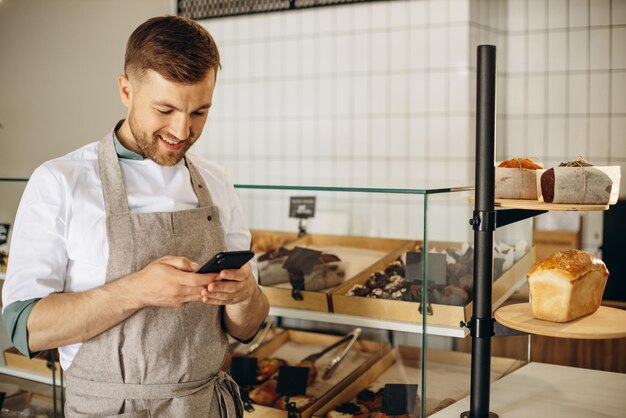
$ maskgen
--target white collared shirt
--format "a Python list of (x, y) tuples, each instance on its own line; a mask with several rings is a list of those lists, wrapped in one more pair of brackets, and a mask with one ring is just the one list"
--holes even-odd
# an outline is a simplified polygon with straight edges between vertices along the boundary
[[(106, 233), (106, 217), (98, 164), (98, 143), (94, 142), (64, 156), (44, 163), (34, 171), (26, 187), (17, 212), (11, 242), (8, 270), (2, 293), (3, 307), (14, 302), (44, 297), (55, 292), (77, 292), (89, 290), (105, 283), (109, 251)], [(198, 201), (191, 184), (189, 172), (183, 161), (172, 167), (161, 166), (151, 160), (119, 159), (125, 183), (130, 211), (134, 213), (169, 212), (198, 208)], [(250, 248), (250, 236), (238, 197), (229, 177), (223, 168), (198, 156), (187, 154), (205, 180), (213, 201), (218, 208), (228, 250), (246, 250)], [(67, 370), (81, 343), (59, 347), (62, 367)]]

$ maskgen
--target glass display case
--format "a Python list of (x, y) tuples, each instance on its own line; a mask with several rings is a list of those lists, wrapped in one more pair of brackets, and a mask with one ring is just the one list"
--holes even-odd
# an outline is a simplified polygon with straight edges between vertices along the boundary
[[(323, 378), (331, 361), (348, 348), (349, 338), (315, 361), (317, 378), (310, 382), (305, 392), (316, 399), (301, 411), (303, 416), (323, 416), (340, 405), (354, 401), (369, 388), (375, 393), (386, 384), (403, 384), (417, 392), (417, 403), (407, 402), (407, 408), (415, 408), (423, 417), (469, 394), (471, 357), (464, 342), (470, 331), (462, 325), (470, 320), (472, 312), (473, 233), (468, 221), (472, 213), (473, 187), (451, 187), (431, 189), (388, 189), (325, 187), (237, 185), (237, 190), (252, 233), (252, 244), (259, 270), (259, 279), (271, 303), (270, 318), (274, 329), (258, 334), (255, 351), (233, 341), (232, 351), (262, 360), (277, 357), (293, 366), (306, 357), (322, 350), (358, 328), (360, 334), (329, 379)], [(525, 281), (525, 275), (533, 260), (531, 246), (532, 220), (497, 229), (495, 239), (493, 297), (494, 307), (502, 305)], [(1, 179), (0, 190), (3, 196), (0, 223), (12, 223), (26, 179)], [(492, 359), (492, 378), (497, 379), (521, 366), (528, 359), (527, 343), (517, 341), (517, 348)], [(0, 372), (51, 384), (49, 376), (9, 366), (0, 368)], [(265, 406), (252, 403), (255, 411), (246, 413), (252, 417), (281, 416), (275, 406), (279, 400)], [(285, 262), (299, 253), (317, 257), (313, 265), (302, 269), (298, 264)], [(4, 330), (3, 351), (12, 346)], [(389, 386), (389, 394), (408, 387)], [(254, 398), (256, 386), (249, 387)], [(376, 399), (380, 408), (381, 392)]]

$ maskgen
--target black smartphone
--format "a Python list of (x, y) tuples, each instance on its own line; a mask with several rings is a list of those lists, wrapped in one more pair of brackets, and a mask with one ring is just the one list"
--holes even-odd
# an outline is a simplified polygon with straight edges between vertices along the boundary
[(218, 252), (196, 272), (201, 274), (212, 273), (218, 273), (222, 270), (231, 269), (239, 269), (248, 261), (253, 258), (254, 254), (252, 251), (231, 251), (227, 252)]

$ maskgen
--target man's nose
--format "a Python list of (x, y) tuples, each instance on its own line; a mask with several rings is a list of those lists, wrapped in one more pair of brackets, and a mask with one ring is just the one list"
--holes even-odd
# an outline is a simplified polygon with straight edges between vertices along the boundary
[(190, 119), (189, 115), (183, 114), (181, 111), (173, 120), (170, 128), (171, 130), (171, 134), (175, 136), (180, 140), (184, 140), (188, 138), (190, 134)]

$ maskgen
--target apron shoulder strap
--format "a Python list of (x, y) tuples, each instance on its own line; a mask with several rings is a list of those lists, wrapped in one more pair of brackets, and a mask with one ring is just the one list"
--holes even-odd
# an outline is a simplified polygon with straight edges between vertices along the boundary
[(204, 179), (200, 173), (195, 165), (188, 156), (185, 156), (185, 163), (189, 171), (192, 184), (195, 193), (198, 199), (199, 207), (213, 206), (213, 202), (208, 188)]
[(117, 154), (115, 150), (112, 132), (101, 139), (98, 146), (98, 162), (103, 191), (105, 208), (107, 214), (116, 215), (129, 213), (128, 201), (123, 177)]

